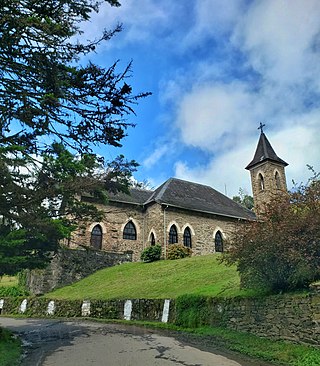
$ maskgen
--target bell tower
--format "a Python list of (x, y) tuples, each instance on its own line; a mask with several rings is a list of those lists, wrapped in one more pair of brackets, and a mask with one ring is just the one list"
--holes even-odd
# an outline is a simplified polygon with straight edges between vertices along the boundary
[(287, 192), (287, 188), (285, 172), (285, 168), (288, 164), (277, 156), (270, 143), (264, 133), (263, 130), (264, 125), (260, 122), (260, 128), (261, 132), (253, 160), (244, 168), (250, 171), (253, 196), (254, 200), (254, 209), (257, 214), (263, 210), (264, 205), (269, 202), (275, 196)]

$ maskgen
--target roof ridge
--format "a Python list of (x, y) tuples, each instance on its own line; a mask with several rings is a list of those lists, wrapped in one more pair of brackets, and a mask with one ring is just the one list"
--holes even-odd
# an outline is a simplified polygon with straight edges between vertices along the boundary
[(161, 199), (164, 194), (164, 193), (172, 181), (173, 179), (172, 177), (170, 178), (165, 182), (164, 183), (161, 189), (160, 188), (160, 192), (156, 195), (159, 200), (161, 200)]

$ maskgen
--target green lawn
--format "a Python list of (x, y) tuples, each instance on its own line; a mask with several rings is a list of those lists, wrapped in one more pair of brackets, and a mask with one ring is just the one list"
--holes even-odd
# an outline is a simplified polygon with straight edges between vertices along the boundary
[(0, 328), (0, 366), (14, 366), (20, 364), (21, 345), (20, 341), (12, 336), (12, 334), (8, 331), (4, 329)]
[(0, 287), (8, 287), (17, 286), (18, 284), (18, 278), (14, 276), (13, 277), (7, 276), (2, 276), (4, 277), (0, 277)]
[(214, 255), (200, 256), (176, 260), (163, 260), (151, 263), (128, 263), (101, 270), (86, 278), (69, 286), (59, 289), (46, 295), (50, 299), (106, 299), (145, 298), (175, 298), (184, 294), (198, 294), (212, 296), (230, 297), (233, 296), (249, 296), (252, 292), (239, 289), (239, 277), (234, 267), (228, 267), (218, 261), (219, 255)]

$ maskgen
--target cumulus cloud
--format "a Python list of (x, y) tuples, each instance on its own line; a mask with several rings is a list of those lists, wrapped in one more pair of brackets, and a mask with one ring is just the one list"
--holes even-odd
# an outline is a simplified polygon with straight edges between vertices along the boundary
[(299, 0), (265, 0), (263, 1), (255, 1), (244, 16), (237, 25), (233, 34), (234, 45), (247, 54), (249, 64), (266, 79), (278, 83), (282, 83), (295, 84), (314, 80), (313, 76), (319, 75), (320, 13), (320, 5), (318, 0), (308, 0), (306, 3)]
[(104, 28), (108, 29), (113, 27), (117, 24), (123, 24), (124, 28), (120, 39), (119, 37), (113, 42), (109, 42), (109, 47), (122, 47), (126, 44), (134, 42), (148, 42), (160, 31), (166, 28), (167, 24), (171, 21), (171, 17), (175, 14), (176, 5), (168, 0), (163, 0), (160, 4), (152, 0), (139, 0), (139, 3), (133, 0), (128, 0), (121, 2), (121, 7), (111, 7), (106, 3), (102, 3), (98, 14), (93, 14), (90, 23), (86, 22), (82, 25), (85, 36), (89, 39), (95, 38)]
[[(225, 75), (207, 72), (205, 79), (198, 74), (202, 68), (195, 68), (193, 87), (181, 93), (177, 105), (176, 124), (181, 133), (182, 143), (202, 149), (211, 153), (211, 158), (205, 166), (190, 167), (187, 162), (179, 161), (175, 165), (176, 176), (209, 184), (223, 192), (226, 186), (229, 193), (236, 194), (240, 186), (248, 189), (249, 176), (243, 168), (252, 158), (258, 137), (257, 128), (260, 121), (267, 122), (266, 134), (279, 156), (290, 164), (287, 170), (289, 188), (292, 179), (306, 180), (309, 173), (306, 168), (306, 164), (314, 165), (319, 170), (320, 150), (318, 140), (320, 132), (320, 107), (319, 103), (320, 67), (320, 3), (316, 0), (311, 0), (307, 2), (278, 0), (252, 1), (245, 10), (242, 2), (238, 1), (229, 19), (224, 20), (224, 15), (220, 13), (223, 31), (229, 35), (226, 51), (229, 57), (238, 57), (240, 73), (229, 63), (223, 71)], [(199, 2), (199, 22), (205, 30), (207, 21), (201, 7), (210, 0)], [(211, 59), (211, 65), (207, 65), (207, 69), (216, 70), (217, 64)], [(201, 34), (197, 24), (195, 34)]]

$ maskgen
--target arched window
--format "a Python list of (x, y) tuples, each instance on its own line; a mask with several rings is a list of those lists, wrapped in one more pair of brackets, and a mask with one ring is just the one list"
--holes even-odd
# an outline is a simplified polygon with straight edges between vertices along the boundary
[(155, 244), (155, 236), (153, 232), (152, 232), (150, 236), (150, 240), (151, 246), (154, 246)]
[(276, 187), (277, 189), (281, 189), (280, 175), (279, 174), (277, 170), (275, 173), (275, 177)]
[(223, 240), (222, 235), (220, 231), (216, 231), (218, 232), (215, 235), (215, 252), (223, 252)]
[(90, 244), (94, 249), (99, 250), (101, 249), (102, 245), (102, 229), (100, 225), (95, 225), (91, 232)]
[(184, 231), (183, 238), (183, 242), (184, 246), (189, 247), (187, 248), (192, 248), (191, 232), (189, 228), (190, 227), (186, 227)]
[(129, 221), (125, 226), (123, 232), (123, 239), (132, 240), (136, 240), (137, 238), (136, 230), (135, 226), (132, 221)]
[(177, 230), (175, 225), (172, 225), (169, 232), (169, 244), (173, 244), (178, 243), (178, 239)]
[(264, 191), (265, 188), (264, 183), (264, 179), (261, 173), (260, 172), (258, 178), (260, 191)]

